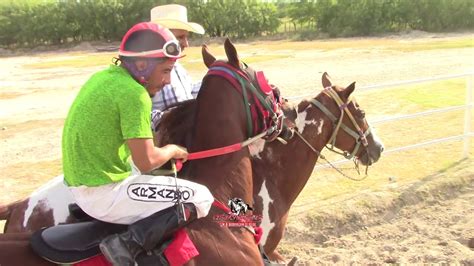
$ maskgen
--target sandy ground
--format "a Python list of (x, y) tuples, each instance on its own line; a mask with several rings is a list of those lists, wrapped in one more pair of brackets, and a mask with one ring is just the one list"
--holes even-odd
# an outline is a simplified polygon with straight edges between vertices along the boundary
[[(291, 216), (285, 238), (278, 249), (289, 259), (294, 256), (299, 257), (299, 265), (342, 264), (393, 264), (434, 263), (474, 265), (474, 173), (471, 160), (462, 163), (447, 173), (438, 173), (408, 186), (397, 187), (395, 182), (388, 185), (387, 190), (374, 193), (362, 193), (355, 195), (337, 197), (326, 202), (316, 203), (308, 216), (302, 215)], [(360, 205), (361, 200), (365, 203)]]
[[(37, 69), (25, 68), (25, 65), (66, 56), (58, 52), (4, 58), (0, 59), (0, 165), (1, 181), (0, 205), (24, 197), (49, 178), (60, 173), (60, 139), (63, 122), (68, 109), (78, 90), (91, 74), (102, 68), (85, 68)], [(422, 201), (398, 209), (396, 218), (389, 220), (381, 220), (345, 234), (328, 234), (321, 240), (299, 238), (302, 229), (289, 227), (286, 241), (281, 251), (288, 257), (296, 254), (309, 265), (324, 263), (384, 263), (453, 262), (474, 265), (474, 252), (468, 241), (474, 237), (474, 190), (472, 186), (472, 173), (467, 173), (468, 181), (461, 192), (442, 200)], [(353, 81), (360, 87), (384, 83), (465, 73), (474, 71), (474, 48), (464, 48), (407, 52), (371, 48), (319, 50), (316, 43), (313, 51), (299, 51), (288, 48), (289, 58), (256, 63), (251, 65), (257, 69), (263, 69), (271, 82), (278, 85), (286, 97), (313, 93), (321, 88), (321, 74), (326, 71), (331, 74), (338, 84), (346, 85)], [(474, 33), (458, 34), (422, 34), (387, 37), (402, 42), (415, 43), (428, 39), (452, 39), (470, 37), (474, 40)], [(196, 79), (204, 73), (191, 73)]]

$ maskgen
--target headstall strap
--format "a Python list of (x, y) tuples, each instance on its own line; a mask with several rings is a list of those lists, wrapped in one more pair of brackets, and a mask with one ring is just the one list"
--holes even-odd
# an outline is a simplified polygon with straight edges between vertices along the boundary
[[(335, 90), (330, 87), (325, 87), (322, 93), (324, 93), (334, 100), (341, 111), (340, 115), (338, 119), (323, 105), (316, 99), (312, 99), (312, 103), (319, 108), (327, 115), (328, 115), (333, 122), (334, 123), (333, 132), (326, 146), (328, 149), (343, 156), (347, 159), (352, 159), (357, 153), (360, 147), (361, 142), (364, 147), (368, 147), (368, 142), (366, 137), (370, 134), (370, 126), (367, 131), (363, 132), (359, 126), (351, 113), (348, 108), (349, 103), (352, 102), (352, 97), (349, 98), (345, 104)], [(335, 148), (336, 136), (338, 132), (341, 128), (348, 133), (348, 134), (356, 139), (356, 145), (351, 153), (343, 151), (344, 152), (340, 152)], [(342, 122), (344, 114), (348, 114), (347, 115), (356, 129), (355, 131), (344, 125)]]

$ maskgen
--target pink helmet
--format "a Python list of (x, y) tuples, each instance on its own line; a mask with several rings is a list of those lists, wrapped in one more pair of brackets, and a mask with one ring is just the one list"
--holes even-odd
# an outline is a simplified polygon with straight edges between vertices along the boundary
[[(155, 58), (166, 58), (177, 59), (183, 57), (181, 54), (181, 49), (179, 43), (174, 36), (168, 29), (161, 26), (157, 24), (150, 22), (143, 22), (135, 25), (127, 31), (122, 40), (119, 50), (119, 55), (125, 57)], [(131, 35), (139, 31), (150, 31), (155, 33), (164, 40), (164, 44), (161, 48), (142, 51), (127, 51), (125, 47)]]

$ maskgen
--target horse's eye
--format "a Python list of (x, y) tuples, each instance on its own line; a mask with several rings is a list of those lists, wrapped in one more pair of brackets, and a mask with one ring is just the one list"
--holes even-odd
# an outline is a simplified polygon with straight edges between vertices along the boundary
[(359, 117), (363, 119), (365, 118), (365, 112), (362, 110), (360, 110)]

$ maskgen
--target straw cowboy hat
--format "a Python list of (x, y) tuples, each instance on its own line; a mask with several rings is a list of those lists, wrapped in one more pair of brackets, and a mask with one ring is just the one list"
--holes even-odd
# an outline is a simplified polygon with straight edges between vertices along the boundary
[(171, 4), (154, 7), (151, 11), (151, 17), (150, 21), (161, 25), (169, 29), (179, 29), (188, 31), (200, 34), (204, 34), (205, 30), (201, 25), (192, 22), (188, 22), (187, 15), (187, 10), (185, 6), (174, 4)]

